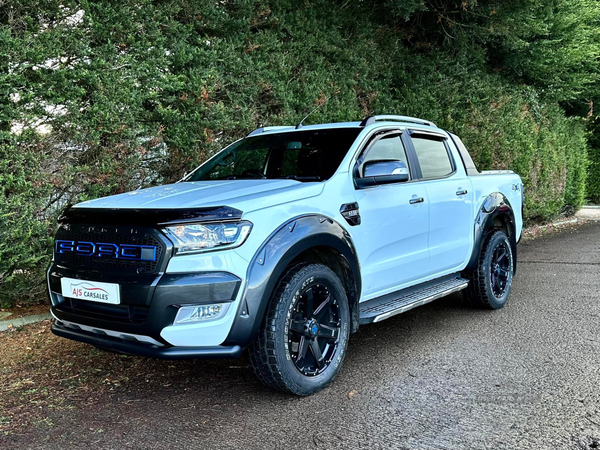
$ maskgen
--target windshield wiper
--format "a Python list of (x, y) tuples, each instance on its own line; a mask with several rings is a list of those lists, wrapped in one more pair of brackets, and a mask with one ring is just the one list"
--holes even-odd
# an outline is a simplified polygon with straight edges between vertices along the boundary
[(292, 175), (288, 175), (290, 176), (278, 177), (281, 179), (290, 179), (300, 181), (320, 181), (322, 177), (318, 176), (306, 176)]

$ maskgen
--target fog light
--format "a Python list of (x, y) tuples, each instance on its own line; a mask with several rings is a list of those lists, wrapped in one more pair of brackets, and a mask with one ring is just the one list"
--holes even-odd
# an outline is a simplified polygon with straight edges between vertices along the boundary
[(230, 303), (220, 303), (218, 304), (212, 304), (192, 306), (187, 306), (179, 308), (177, 315), (175, 319), (175, 324), (184, 324), (218, 319), (224, 315), (228, 309)]

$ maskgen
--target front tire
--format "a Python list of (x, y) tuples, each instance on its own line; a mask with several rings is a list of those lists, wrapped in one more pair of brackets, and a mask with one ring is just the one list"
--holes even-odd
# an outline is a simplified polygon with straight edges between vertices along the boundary
[(257, 337), (250, 347), (250, 362), (259, 380), (270, 388), (302, 396), (309, 395), (319, 391), (331, 383), (340, 370), (347, 348), (350, 329), (350, 312), (345, 289), (336, 274), (329, 268), (321, 264), (296, 265), (287, 271), (273, 296), (266, 317)]
[(500, 309), (506, 304), (511, 289), (514, 270), (514, 258), (510, 241), (507, 235), (502, 231), (493, 231), (487, 237), (481, 250), (477, 268), (466, 274), (469, 279), (469, 285), (464, 291), (466, 299), (471, 306), (490, 309)]

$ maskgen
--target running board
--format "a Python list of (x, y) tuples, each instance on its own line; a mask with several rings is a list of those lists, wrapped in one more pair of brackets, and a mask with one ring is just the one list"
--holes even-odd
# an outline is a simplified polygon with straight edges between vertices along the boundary
[(414, 308), (461, 290), (468, 286), (468, 280), (463, 278), (458, 274), (454, 274), (440, 278), (373, 299), (360, 304), (360, 309), (359, 324), (365, 324), (372, 323), (381, 321)]

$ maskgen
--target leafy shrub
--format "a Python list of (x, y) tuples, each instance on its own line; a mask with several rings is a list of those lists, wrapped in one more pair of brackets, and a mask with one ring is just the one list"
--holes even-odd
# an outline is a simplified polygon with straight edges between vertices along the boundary
[[(221, 3), (192, 0), (124, 0), (117, 2), (18, 0), (0, 5), (0, 305), (43, 298), (44, 271), (49, 262), (57, 217), (67, 204), (176, 180), (228, 143), (262, 125), (296, 124), (312, 107), (330, 96), (329, 103), (309, 118), (309, 122), (357, 120), (374, 113), (396, 113), (425, 117), (462, 136), (480, 169), (513, 169), (523, 177), (527, 191), (526, 220), (544, 220), (575, 209), (582, 203), (586, 171), (586, 145), (582, 122), (567, 118), (556, 101), (527, 77), (517, 77), (512, 64), (508, 76), (488, 60), (489, 42), (499, 46), (498, 40), (456, 33), (449, 41), (435, 37), (443, 34), (429, 2), (391, 0), (368, 2), (233, 0)], [(585, 87), (578, 85), (568, 89), (570, 99)]]
[(588, 148), (589, 157), (588, 178), (586, 196), (593, 203), (600, 204), (600, 117), (596, 117), (588, 122), (589, 150)]

